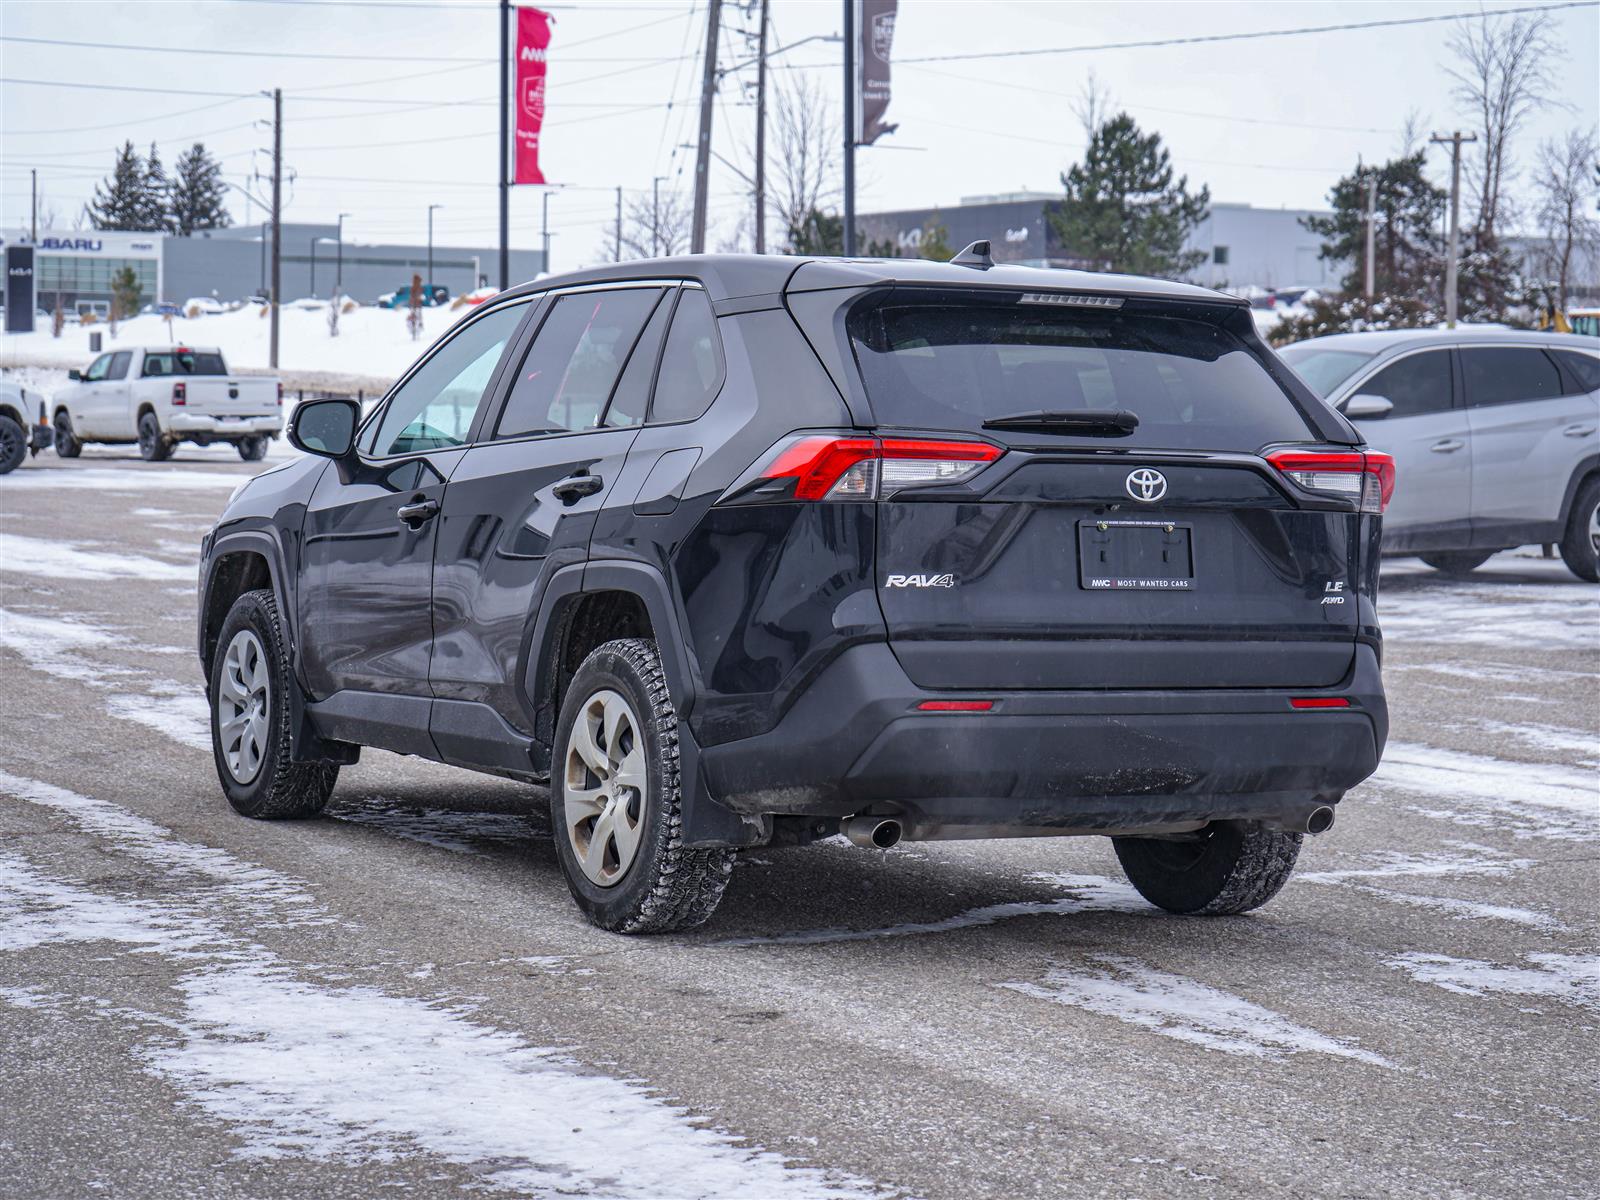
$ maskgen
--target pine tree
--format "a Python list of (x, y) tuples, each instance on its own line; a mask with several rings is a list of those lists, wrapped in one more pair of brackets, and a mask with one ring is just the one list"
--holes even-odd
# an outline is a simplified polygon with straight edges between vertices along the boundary
[(130, 139), (119, 152), (111, 176), (95, 187), (94, 197), (85, 208), (93, 228), (101, 230), (139, 231), (143, 229), (145, 180), (144, 164)]
[(1159, 134), (1143, 134), (1130, 115), (1121, 112), (1098, 125), (1082, 160), (1061, 176), (1066, 196), (1049, 218), (1066, 252), (1089, 261), (1102, 270), (1162, 276), (1178, 276), (1198, 265), (1205, 252), (1183, 250), (1188, 235), (1209, 213), (1209, 188), (1190, 194), (1186, 176), (1176, 178)]
[(1376, 180), (1375, 209), (1376, 214), (1374, 294), (1380, 296), (1404, 296), (1434, 301), (1441, 292), (1443, 246), (1439, 232), (1448, 195), (1425, 177), (1425, 150), (1373, 167), (1360, 167), (1338, 181), (1330, 196), (1333, 212), (1329, 217), (1304, 217), (1303, 226), (1322, 237), (1321, 259), (1350, 265), (1341, 286), (1348, 295), (1362, 294), (1365, 286), (1365, 218), (1369, 180)]
[(198, 141), (177, 159), (171, 192), (169, 216), (170, 226), (175, 233), (186, 236), (198, 231), (225, 228), (232, 224), (225, 204), (221, 165)]
[(140, 229), (156, 232), (170, 232), (169, 210), (171, 186), (162, 164), (156, 144), (152, 142), (145, 164), (143, 187), (141, 198)]

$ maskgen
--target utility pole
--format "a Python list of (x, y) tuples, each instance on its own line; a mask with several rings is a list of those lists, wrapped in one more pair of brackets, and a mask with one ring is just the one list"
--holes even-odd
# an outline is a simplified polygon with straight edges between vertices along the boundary
[(1367, 186), (1367, 193), (1365, 253), (1365, 297), (1369, 300), (1373, 299), (1375, 292), (1375, 250), (1377, 174), (1373, 171), (1368, 173)]
[(1446, 326), (1452, 329), (1457, 325), (1458, 313), (1459, 213), (1461, 145), (1465, 142), (1476, 142), (1477, 135), (1456, 131), (1448, 136), (1436, 134), (1429, 139), (1432, 144), (1451, 144), (1451, 161), (1450, 218), (1448, 234), (1445, 293)]
[(31, 244), (37, 244), (38, 238), (37, 219), (38, 213), (37, 190), (37, 169), (30, 169), (31, 181), (31, 219), (30, 240)]
[(695, 173), (695, 184), (691, 247), (691, 253), (700, 254), (705, 252), (710, 153), (713, 113), (713, 100), (717, 81), (716, 62), (718, 42), (721, 0), (709, 0), (701, 96), (700, 122)]
[(499, 286), (502, 291), (509, 287), (509, 154), (510, 133), (509, 129), (510, 15), (510, 0), (500, 0), (499, 11), (500, 28), (499, 187)]
[(615, 261), (620, 263), (622, 259), (622, 244), (623, 198), (623, 189), (620, 185), (616, 187), (615, 244), (616, 250)]
[(271, 222), (272, 226), (269, 353), (269, 368), (276, 370), (279, 365), (281, 280), (282, 248), (281, 244), (282, 178), (282, 89), (274, 89), (272, 205)]
[(757, 254), (765, 254), (765, 144), (767, 69), (767, 42), (769, 22), (769, 0), (761, 0), (757, 68), (757, 97), (755, 154), (754, 218), (755, 222), (754, 249)]
[(651, 236), (652, 244), (652, 257), (661, 257), (660, 228), (660, 215), (659, 184), (664, 177), (653, 177), (652, 184)]
[(335, 295), (337, 299), (343, 296), (342, 285), (342, 223), (344, 219), (353, 214), (342, 212), (338, 214), (336, 234), (337, 244), (336, 277)]
[(427, 208), (427, 280), (430, 299), (432, 295), (433, 281), (433, 214), (436, 209), (442, 208), (443, 204), (429, 204)]
[(843, 254), (852, 258), (856, 252), (855, 219), (855, 160), (856, 48), (855, 11), (857, 0), (844, 0), (843, 30), (844, 44), (843, 153)]
[(545, 274), (550, 274), (550, 237), (548, 213), (548, 204), (552, 189), (547, 185), (543, 188), (542, 199), (541, 231), (542, 245), (542, 269)]

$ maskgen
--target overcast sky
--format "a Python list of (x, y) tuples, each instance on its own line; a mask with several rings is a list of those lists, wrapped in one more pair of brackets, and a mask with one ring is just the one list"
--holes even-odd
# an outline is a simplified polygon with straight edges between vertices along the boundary
[[(346, 0), (6, 1), (0, 8), (3, 37), (117, 44), (113, 49), (0, 40), (1, 227), (25, 223), (31, 167), (50, 206), (70, 225), (124, 138), (158, 142), (167, 165), (196, 137), (220, 153), (230, 179), (243, 185), (270, 166), (262, 89), (284, 88), (286, 162), (297, 174), (285, 220), (330, 220), (343, 210), (350, 241), (423, 240), (427, 204), (437, 203), (436, 238), (441, 244), (490, 245), (496, 237), (496, 10), (482, 0), (404, 4)], [(1059, 174), (1083, 149), (1073, 105), (1091, 69), (1119, 106), (1164, 135), (1178, 169), (1221, 201), (1292, 207), (1320, 207), (1332, 183), (1361, 157), (1380, 160), (1397, 152), (1408, 112), (1434, 131), (1469, 125), (1450, 93), (1450, 22), (1208, 43), (911, 63), (931, 56), (1074, 47), (1480, 11), (1504, 3), (1418, 2), (959, 3), (952, 0), (901, 0), (890, 116), (900, 130), (859, 155), (859, 211), (956, 204), (963, 195), (1059, 188)], [(554, 264), (563, 269), (598, 259), (616, 188), (691, 187), (695, 107), (706, 4), (629, 2), (546, 5), (555, 17), (543, 158), (546, 177), (574, 185), (550, 199)], [(1521, 165), (1531, 165), (1538, 140), (1600, 121), (1600, 10), (1593, 4), (1552, 13), (1567, 52), (1551, 68), (1566, 106), (1537, 114), (1517, 147)], [(754, 115), (743, 69), (723, 81), (713, 146), (744, 167)], [(840, 29), (841, 3), (771, 0), (775, 46)], [(775, 60), (778, 87), (802, 72), (839, 94), (838, 45), (813, 41)], [(731, 236), (750, 203), (744, 183), (719, 163), (712, 180), (713, 245)], [(524, 187), (513, 193), (512, 243), (539, 245), (540, 190)], [(747, 58), (745, 4), (724, 3), (723, 63)], [(12, 79), (169, 90), (179, 94), (41, 86)], [(263, 216), (236, 191), (229, 202), (237, 222)], [(1435, 178), (1448, 179), (1445, 155), (1433, 152)]]

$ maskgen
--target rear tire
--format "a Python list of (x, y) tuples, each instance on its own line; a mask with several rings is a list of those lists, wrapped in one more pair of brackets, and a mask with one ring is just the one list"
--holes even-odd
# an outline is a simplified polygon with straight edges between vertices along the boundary
[(677, 719), (655, 642), (633, 637), (604, 643), (586, 658), (571, 682), (558, 720), (551, 767), (551, 816), (558, 859), (575, 902), (591, 922), (610, 931), (633, 934), (684, 930), (703, 924), (714, 912), (731, 874), (735, 851), (724, 848), (691, 848), (684, 846)]
[(138, 443), (141, 456), (145, 461), (154, 462), (164, 461), (170, 458), (172, 451), (172, 446), (162, 434), (157, 419), (153, 413), (147, 412), (140, 417), (138, 424)]
[(236, 444), (236, 449), (242, 460), (249, 462), (260, 461), (265, 457), (269, 440), (262, 436), (253, 436), (240, 439)]
[(0, 475), (8, 474), (24, 462), (27, 456), (28, 444), (28, 434), (17, 421), (8, 416), (0, 415)]
[(292, 762), (291, 754), (290, 688), (296, 687), (274, 594), (269, 588), (243, 593), (232, 606), (217, 641), (208, 691), (214, 759), (220, 782), (230, 804), (239, 814), (256, 819), (295, 819), (316, 816), (325, 807), (338, 777), (338, 764)]
[(70, 459), (79, 457), (83, 447), (82, 441), (75, 435), (70, 416), (66, 410), (62, 409), (57, 412), (54, 419), (54, 445), (58, 457)]
[(1600, 582), (1600, 476), (1589, 480), (1581, 487), (1574, 501), (1564, 534), (1559, 546), (1562, 559), (1575, 576), (1590, 582)]
[(1191, 841), (1144, 838), (1113, 838), (1114, 848), (1126, 876), (1143, 897), (1158, 907), (1180, 914), (1229, 915), (1253, 910), (1270, 901), (1289, 879), (1301, 848), (1302, 835), (1234, 822), (1212, 822)]
[(1447, 575), (1460, 576), (1469, 574), (1488, 560), (1496, 551), (1443, 551), (1419, 555), (1425, 564)]

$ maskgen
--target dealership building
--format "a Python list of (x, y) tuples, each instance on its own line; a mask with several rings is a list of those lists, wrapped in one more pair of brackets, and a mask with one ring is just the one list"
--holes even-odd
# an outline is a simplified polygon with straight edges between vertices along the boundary
[[(34, 245), (36, 306), (52, 312), (58, 302), (65, 312), (110, 313), (112, 277), (126, 267), (134, 270), (145, 303), (207, 297), (231, 301), (265, 293), (270, 275), (270, 226), (256, 224), (182, 237), (148, 233), (41, 230)], [(410, 283), (414, 273), (429, 282), (428, 246), (341, 242), (336, 224), (284, 223), (281, 247), (282, 294), (285, 301), (310, 296), (329, 297), (338, 281), (343, 292), (364, 303)], [(434, 245), (431, 282), (448, 288), (452, 296), (477, 288), (498, 274), (498, 248)], [(542, 273), (544, 259), (538, 251), (510, 250), (510, 270), (513, 281), (525, 281)], [(0, 246), (30, 244), (26, 230), (0, 231)]]

